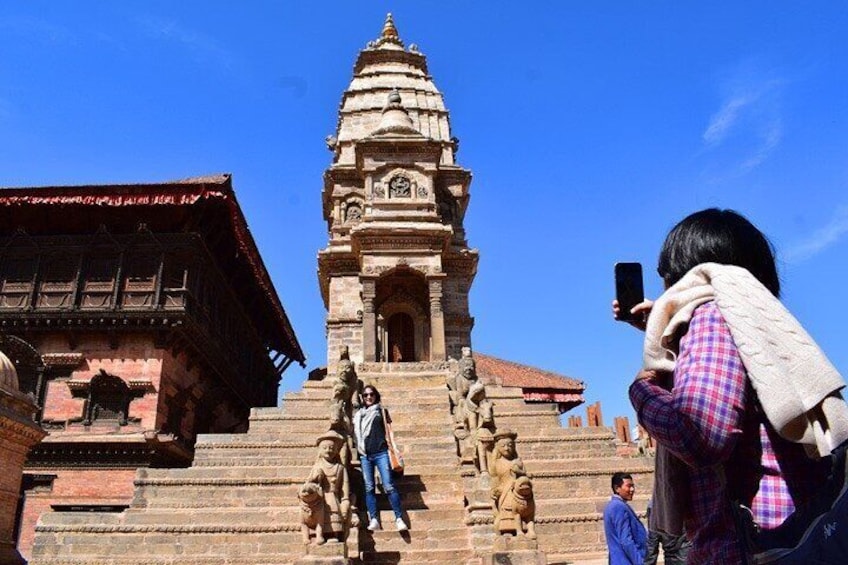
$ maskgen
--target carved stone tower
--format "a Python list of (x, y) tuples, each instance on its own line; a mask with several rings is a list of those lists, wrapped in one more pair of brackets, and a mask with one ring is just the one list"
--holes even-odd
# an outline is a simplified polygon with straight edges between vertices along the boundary
[(324, 176), (323, 211), (329, 230), (329, 244), (318, 256), (321, 293), (327, 309), (328, 367), (338, 360), (341, 345), (349, 345), (352, 360), (370, 362), (436, 362), (460, 355), (461, 347), (469, 345), (473, 319), (469, 314), (468, 295), (477, 267), (478, 253), (468, 247), (463, 226), (472, 174), (455, 163), (459, 140), (451, 136), (448, 113), (441, 95), (428, 73), (426, 60), (414, 44), (405, 49), (389, 13), (380, 37), (360, 52), (354, 67), (354, 76), (341, 101), (336, 135), (326, 139), (334, 157)]

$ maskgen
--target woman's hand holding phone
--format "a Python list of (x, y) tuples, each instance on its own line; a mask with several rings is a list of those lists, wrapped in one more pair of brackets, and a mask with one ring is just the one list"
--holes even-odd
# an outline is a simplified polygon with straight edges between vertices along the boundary
[[(646, 328), (646, 323), (653, 306), (653, 301), (647, 299), (635, 305), (629, 312), (633, 315), (632, 319), (626, 320), (630, 325), (644, 332)], [(612, 303), (613, 318), (619, 321), (620, 308), (617, 298)]]

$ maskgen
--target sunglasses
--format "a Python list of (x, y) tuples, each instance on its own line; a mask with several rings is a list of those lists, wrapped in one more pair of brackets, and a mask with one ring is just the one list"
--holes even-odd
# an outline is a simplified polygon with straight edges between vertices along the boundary
[(366, 392), (361, 394), (364, 397), (376, 397), (376, 393)]

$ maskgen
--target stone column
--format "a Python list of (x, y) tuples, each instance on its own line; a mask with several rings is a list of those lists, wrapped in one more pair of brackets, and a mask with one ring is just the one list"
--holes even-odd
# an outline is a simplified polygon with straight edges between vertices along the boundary
[(26, 563), (16, 549), (13, 537), (15, 519), (19, 497), (23, 468), (29, 448), (40, 441), (47, 434), (32, 420), (37, 408), (31, 399), (19, 392), (16, 370), (6, 355), (0, 352), (0, 564), (21, 564)]
[(376, 280), (372, 278), (362, 278), (362, 302), (363, 306), (362, 325), (362, 353), (364, 362), (374, 362), (376, 359), (376, 318), (374, 301), (376, 297)]
[(445, 331), (444, 315), (442, 305), (442, 278), (429, 278), (429, 289), (431, 336), (431, 341), (430, 361), (442, 361), (446, 359)]

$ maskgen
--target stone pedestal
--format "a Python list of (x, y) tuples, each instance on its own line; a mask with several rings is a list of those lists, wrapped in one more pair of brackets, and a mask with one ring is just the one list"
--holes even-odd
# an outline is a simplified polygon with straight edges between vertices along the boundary
[(294, 565), (350, 565), (350, 560), (348, 556), (347, 544), (334, 540), (329, 540), (324, 545), (312, 545), (306, 546), (306, 555), (294, 562)]
[(0, 563), (11, 565), (25, 562), (15, 547), (14, 526), (24, 463), (29, 448), (40, 441), (47, 434), (31, 420), (36, 408), (30, 399), (12, 388), (0, 386)]
[[(488, 552), (494, 543), (495, 533), (493, 527), (494, 522), (493, 509), (493, 502), (490, 495), (491, 485), (491, 477), (487, 472), (476, 477), (473, 489), (470, 494), (465, 522), (470, 529), (470, 534), (473, 548), (479, 553)], [(473, 461), (470, 466), (473, 468)]]
[(483, 555), (483, 565), (547, 565), (546, 555), (538, 550), (538, 544), (536, 540), (531, 540), (520, 536), (516, 537), (510, 536), (498, 536), (495, 541), (492, 553)]

